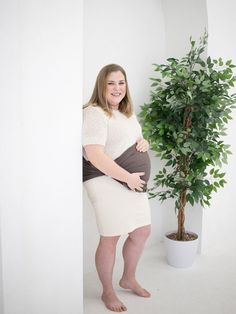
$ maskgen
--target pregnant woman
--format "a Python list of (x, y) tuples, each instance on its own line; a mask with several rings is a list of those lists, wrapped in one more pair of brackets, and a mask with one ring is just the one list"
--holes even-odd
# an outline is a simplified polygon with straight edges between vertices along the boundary
[(138, 261), (143, 250), (145, 242), (150, 234), (150, 227), (151, 221), (149, 204), (146, 192), (146, 186), (150, 173), (150, 160), (147, 152), (149, 145), (147, 141), (142, 138), (142, 131), (134, 112), (129, 92), (126, 74), (122, 66), (111, 64), (102, 68), (98, 75), (92, 96), (83, 110), (83, 129), (82, 133), (83, 153), (83, 181), (89, 198), (95, 211), (97, 224), (100, 235), (100, 239), (95, 257), (97, 272), (103, 287), (102, 299), (106, 307), (112, 311), (118, 312), (127, 311), (126, 307), (118, 298), (114, 290), (112, 283), (113, 268), (115, 263), (116, 245), (121, 235), (128, 234), (122, 250), (124, 262), (123, 274), (119, 284), (122, 288), (131, 290), (137, 295), (143, 297), (150, 297), (150, 293), (137, 282), (135, 275)]

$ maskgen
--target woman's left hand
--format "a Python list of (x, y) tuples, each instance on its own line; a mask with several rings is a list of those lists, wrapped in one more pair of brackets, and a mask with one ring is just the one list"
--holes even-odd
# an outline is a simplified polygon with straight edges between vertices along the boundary
[(149, 148), (149, 142), (143, 138), (141, 138), (137, 140), (137, 142), (136, 149), (140, 152), (146, 152)]

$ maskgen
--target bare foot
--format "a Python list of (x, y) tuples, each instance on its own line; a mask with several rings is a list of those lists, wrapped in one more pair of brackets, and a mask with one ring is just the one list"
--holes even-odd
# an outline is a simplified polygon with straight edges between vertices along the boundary
[(120, 286), (125, 289), (129, 289), (133, 291), (133, 292), (139, 296), (144, 297), (150, 297), (151, 295), (148, 291), (140, 286), (136, 280), (129, 281), (123, 278), (122, 278), (119, 283)]
[(103, 293), (101, 298), (103, 301), (105, 305), (108, 309), (112, 311), (117, 312), (127, 311), (127, 309), (125, 305), (118, 299), (114, 291), (110, 291), (112, 292), (104, 293)]

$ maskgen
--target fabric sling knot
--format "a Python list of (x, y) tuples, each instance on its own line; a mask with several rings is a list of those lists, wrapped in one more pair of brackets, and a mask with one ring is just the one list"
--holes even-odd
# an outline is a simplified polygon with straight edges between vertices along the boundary
[[(136, 144), (134, 144), (124, 152), (120, 156), (114, 160), (117, 164), (126, 170), (131, 173), (138, 172), (145, 172), (145, 174), (140, 178), (146, 182), (143, 187), (143, 191), (136, 191), (139, 192), (147, 192), (147, 183), (150, 177), (150, 173), (151, 167), (150, 158), (147, 152), (140, 152), (136, 150)], [(84, 182), (93, 178), (105, 175), (105, 174), (92, 165), (92, 163), (83, 157), (83, 182)], [(127, 183), (114, 179), (118, 182), (129, 189)]]

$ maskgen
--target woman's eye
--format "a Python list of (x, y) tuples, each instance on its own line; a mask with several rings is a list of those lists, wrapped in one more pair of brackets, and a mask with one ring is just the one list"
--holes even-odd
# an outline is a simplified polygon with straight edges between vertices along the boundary
[[(115, 83), (113, 82), (108, 82), (107, 85), (115, 85)], [(125, 85), (125, 82), (120, 82), (117, 84), (121, 85)]]

